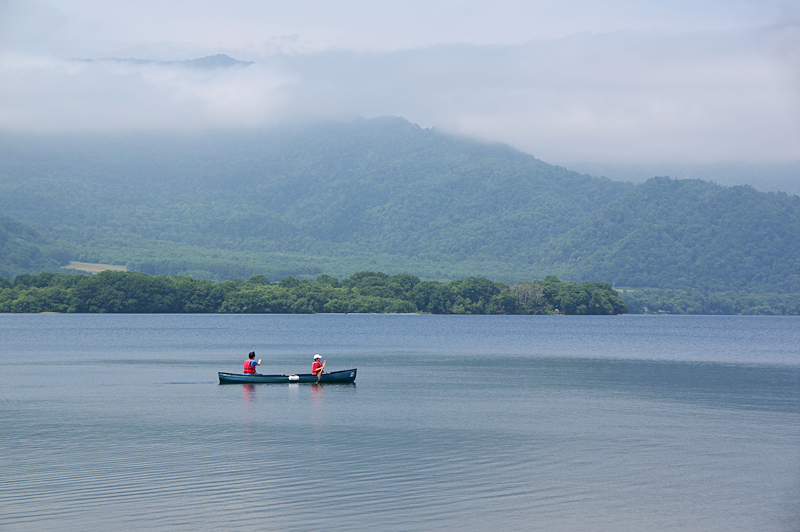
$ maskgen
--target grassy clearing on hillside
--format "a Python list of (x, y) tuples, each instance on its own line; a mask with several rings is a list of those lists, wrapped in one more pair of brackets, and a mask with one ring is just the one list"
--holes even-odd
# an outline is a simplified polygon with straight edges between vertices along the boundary
[(110, 270), (115, 271), (127, 271), (126, 266), (118, 265), (113, 265), (94, 263), (89, 263), (76, 261), (72, 261), (63, 268), (69, 269), (73, 269), (94, 274), (104, 271)]

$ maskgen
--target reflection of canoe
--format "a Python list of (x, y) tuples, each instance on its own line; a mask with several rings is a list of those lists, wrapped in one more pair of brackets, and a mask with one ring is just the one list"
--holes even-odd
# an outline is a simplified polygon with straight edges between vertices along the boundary
[(270, 375), (256, 374), (252, 375), (246, 374), (238, 374), (218, 372), (220, 384), (267, 383), (279, 384), (290, 383), (353, 383), (356, 377), (357, 369), (350, 369), (327, 373), (323, 373), (318, 381), (316, 374), (292, 374)]

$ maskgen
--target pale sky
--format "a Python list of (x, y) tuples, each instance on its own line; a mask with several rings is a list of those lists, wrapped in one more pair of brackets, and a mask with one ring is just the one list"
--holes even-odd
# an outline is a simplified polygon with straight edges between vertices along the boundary
[[(800, 159), (800, 3), (780, 1), (611, 1), (565, 0), (560, 2), (516, 1), (245, 1), (0, 1), (0, 129), (13, 131), (190, 129), (264, 127), (288, 121), (338, 117), (396, 115), (425, 126), (511, 145), (546, 161), (567, 166), (573, 163), (611, 164), (792, 163)], [(207, 71), (174, 64), (138, 64), (109, 61), (103, 58), (133, 58), (172, 62), (222, 53), (254, 64)]]

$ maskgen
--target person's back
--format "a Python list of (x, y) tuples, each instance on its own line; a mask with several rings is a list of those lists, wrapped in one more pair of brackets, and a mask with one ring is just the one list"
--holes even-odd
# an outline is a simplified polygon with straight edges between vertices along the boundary
[(256, 367), (262, 363), (260, 358), (256, 363), (255, 358), (255, 352), (250, 352), (246, 361), (245, 359), (243, 371), (246, 374), (256, 374)]

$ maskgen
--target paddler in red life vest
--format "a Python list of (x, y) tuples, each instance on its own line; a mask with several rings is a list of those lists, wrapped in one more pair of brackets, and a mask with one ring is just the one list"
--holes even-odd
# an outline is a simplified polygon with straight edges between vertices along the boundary
[(256, 367), (262, 363), (260, 358), (256, 363), (255, 358), (255, 352), (250, 352), (247, 359), (244, 363), (244, 368), (243, 370), (245, 374), (256, 374)]
[(316, 375), (319, 378), (322, 373), (324, 368), (321, 362), (321, 356), (317, 353), (314, 357), (314, 361), (312, 365), (312, 374)]

